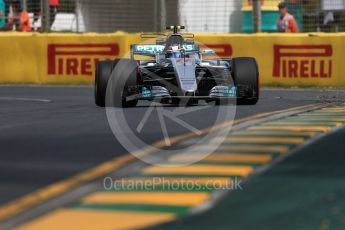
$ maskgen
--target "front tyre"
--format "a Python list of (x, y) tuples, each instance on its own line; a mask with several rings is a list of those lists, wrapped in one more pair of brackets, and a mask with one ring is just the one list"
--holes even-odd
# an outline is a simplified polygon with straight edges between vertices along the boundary
[(111, 93), (110, 97), (111, 105), (117, 107), (124, 107), (122, 108), (135, 107), (139, 101), (137, 99), (133, 99), (129, 101), (127, 99), (128, 96), (133, 96), (129, 89), (138, 86), (138, 81), (137, 77), (138, 73), (138, 65), (137, 61), (130, 59), (119, 59), (115, 61), (113, 70), (111, 76), (110, 85)]
[(94, 88), (95, 102), (97, 106), (101, 107), (105, 107), (105, 101), (107, 86), (112, 70), (113, 66), (113, 62), (111, 61), (102, 61), (97, 64), (95, 76), (95, 84)]
[(231, 63), (232, 67), (232, 74), (235, 84), (238, 88), (238, 92), (241, 87), (250, 88), (250, 91), (245, 91), (245, 95), (238, 95), (237, 104), (240, 105), (254, 105), (258, 103), (259, 97), (259, 77), (258, 66), (255, 58), (247, 57), (242, 57), (238, 58), (234, 58)]

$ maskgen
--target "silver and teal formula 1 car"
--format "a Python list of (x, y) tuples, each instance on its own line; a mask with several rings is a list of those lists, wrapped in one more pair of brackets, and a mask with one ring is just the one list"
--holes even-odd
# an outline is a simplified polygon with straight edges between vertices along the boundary
[[(217, 105), (227, 103), (235, 100), (238, 104), (253, 105), (257, 103), (259, 98), (259, 75), (257, 62), (254, 58), (248, 57), (243, 57), (228, 59), (215, 58), (205, 59), (203, 57), (211, 57), (215, 55), (215, 51), (206, 48), (202, 49), (200, 45), (195, 42), (193, 34), (179, 33), (178, 31), (185, 28), (182, 26), (173, 26), (166, 28), (173, 31), (167, 34), (141, 34), (142, 38), (155, 38), (155, 44), (145, 44), (131, 45), (131, 58), (125, 59), (118, 59), (111, 61), (102, 61), (98, 63), (96, 71), (95, 82), (95, 104), (102, 107), (106, 106), (106, 98), (110, 97), (110, 101), (116, 101), (115, 106), (124, 107), (132, 107), (136, 106), (139, 100), (153, 100), (168, 104), (197, 104), (199, 100), (203, 100), (207, 102), (216, 102)], [(146, 56), (144, 60), (137, 60), (136, 56)]]

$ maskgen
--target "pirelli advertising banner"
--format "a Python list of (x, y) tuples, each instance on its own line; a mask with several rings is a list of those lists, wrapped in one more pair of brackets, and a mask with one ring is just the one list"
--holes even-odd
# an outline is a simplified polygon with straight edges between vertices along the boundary
[(198, 35), (197, 38), (200, 42), (216, 44), (220, 46), (230, 45), (231, 57), (248, 56), (252, 56), (257, 59), (259, 66), (261, 84), (279, 86), (345, 86), (345, 77), (344, 75), (345, 67), (342, 63), (345, 57), (345, 34), (301, 34), (297, 35), (277, 34), (259, 34), (257, 35), (219, 35), (215, 37), (211, 35)]
[(96, 35), (98, 34), (51, 34), (47, 35), (41, 34), (34, 34), (6, 33), (0, 35), (0, 66), (1, 70), (0, 83), (29, 83), (52, 84), (78, 84), (80, 83), (89, 84), (93, 83), (96, 64), (101, 60), (111, 60), (123, 56), (125, 51), (127, 35), (122, 33)]
[[(55, 34), (5, 33), (0, 35), (0, 67), (1, 71), (0, 83), (28, 83), (51, 84), (92, 84), (94, 80), (95, 65), (101, 60), (108, 60), (128, 56), (130, 44), (143, 42), (138, 34), (115, 33), (111, 34)], [(260, 81), (263, 85), (286, 86), (345, 86), (345, 66), (343, 62), (345, 58), (345, 33), (329, 34), (316, 33), (318, 34), (257, 34), (253, 35), (237, 34), (195, 34), (196, 41), (207, 47), (216, 51), (218, 56), (226, 58), (233, 57), (249, 56), (257, 59), (260, 71)]]

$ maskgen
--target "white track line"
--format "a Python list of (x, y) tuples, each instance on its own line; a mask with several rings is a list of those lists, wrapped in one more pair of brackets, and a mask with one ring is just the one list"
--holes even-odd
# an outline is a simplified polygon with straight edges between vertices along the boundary
[(9, 97), (0, 97), (0, 100), (9, 101), (25, 101), (38, 102), (49, 103), (53, 101), (48, 99), (43, 99), (29, 98), (25, 98)]

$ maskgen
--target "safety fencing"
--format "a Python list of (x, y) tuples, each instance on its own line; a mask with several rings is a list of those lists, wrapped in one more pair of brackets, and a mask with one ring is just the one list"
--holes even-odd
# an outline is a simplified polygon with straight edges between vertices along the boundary
[[(0, 35), (0, 83), (11, 83), (58, 84), (93, 84), (95, 68), (97, 61), (123, 57), (129, 54), (130, 44), (143, 42), (138, 34), (115, 33), (111, 34), (49, 34), (27, 33), (6, 33)], [(287, 86), (345, 86), (345, 66), (342, 62), (345, 58), (345, 33), (329, 34), (316, 33), (312, 34), (285, 35), (281, 34), (254, 34), (250, 35), (238, 34), (195, 34), (195, 40), (216, 51), (218, 56), (225, 58), (247, 56), (255, 57), (258, 61), (260, 73), (260, 81), (262, 85)]]
[(345, 32), (345, 0), (339, 0), (218, 0), (214, 1), (200, 0), (85, 0), (49, 0), (44, 1), (32, 0), (0, 0), (0, 11), (4, 11), (0, 19), (0, 30), (21, 30), (14, 24), (5, 26), (6, 23), (16, 18), (16, 11), (29, 13), (32, 31), (59, 32), (103, 32), (124, 31), (128, 32), (161, 31), (168, 25), (181, 24), (186, 26), (186, 31), (195, 33), (206, 32), (214, 32), (249, 33), (253, 32), (253, 25), (261, 25), (261, 32), (277, 32), (276, 24), (280, 14), (277, 7), (279, 3), (284, 2), (290, 14), (294, 16), (301, 32)]

